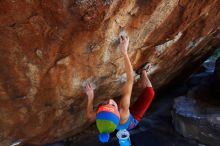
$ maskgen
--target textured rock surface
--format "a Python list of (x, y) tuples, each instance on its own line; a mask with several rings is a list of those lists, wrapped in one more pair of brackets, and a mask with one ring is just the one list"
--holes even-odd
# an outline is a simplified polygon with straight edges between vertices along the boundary
[(218, 146), (220, 143), (220, 110), (219, 106), (207, 105), (207, 103), (206, 102), (202, 102), (188, 97), (182, 96), (175, 99), (174, 110), (172, 116), (173, 116), (173, 120), (174, 126), (177, 132), (178, 132), (185, 137), (187, 137), (191, 139), (195, 139), (202, 143), (212, 146)]
[(190, 70), (204, 59), (220, 41), (220, 0), (159, 0), (155, 1), (151, 0), (60, 0), (53, 1), (45, 0), (0, 0), (0, 64), (1, 68), (0, 73), (0, 141), (1, 145), (9, 145), (15, 142), (21, 141), (36, 144), (41, 144), (61, 139), (69, 135), (75, 134), (84, 128), (88, 125), (84, 116), (86, 99), (82, 89), (82, 84), (87, 80), (92, 81), (96, 86), (96, 103), (119, 94), (119, 88), (123, 80), (123, 63), (117, 45), (118, 34), (124, 30), (130, 35), (130, 46), (129, 53), (134, 67), (137, 68), (146, 61), (150, 61), (155, 65), (152, 69), (151, 79), (155, 87), (158, 88), (166, 84), (182, 73)]
[(215, 79), (214, 88), (218, 96), (219, 94), (220, 96), (220, 56), (217, 60), (215, 65), (214, 78)]

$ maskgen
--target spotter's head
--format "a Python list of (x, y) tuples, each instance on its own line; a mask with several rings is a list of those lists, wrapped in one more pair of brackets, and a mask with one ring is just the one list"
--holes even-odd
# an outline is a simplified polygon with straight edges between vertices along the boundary
[(100, 134), (99, 135), (99, 140), (104, 143), (104, 142), (108, 142), (110, 136), (109, 134), (113, 132), (117, 127), (120, 121), (120, 115), (118, 109), (117, 103), (114, 100), (110, 99), (111, 100), (106, 101), (101, 105), (99, 106), (98, 111), (96, 115), (96, 123), (98, 130)]

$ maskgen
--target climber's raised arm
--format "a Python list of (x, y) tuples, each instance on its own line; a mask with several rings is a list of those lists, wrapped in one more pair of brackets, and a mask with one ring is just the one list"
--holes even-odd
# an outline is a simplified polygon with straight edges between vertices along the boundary
[(90, 83), (88, 83), (87, 85), (86, 83), (85, 91), (87, 95), (88, 99), (87, 108), (87, 118), (91, 121), (95, 121), (96, 116), (96, 112), (94, 111), (93, 106), (94, 92), (92, 87)]
[(127, 82), (133, 84), (134, 77), (133, 76), (133, 68), (132, 66), (127, 52), (129, 43), (129, 37), (127, 36), (121, 36), (120, 39), (120, 44), (119, 46), (124, 59), (125, 69), (127, 77)]
[(125, 69), (127, 77), (127, 80), (123, 87), (122, 96), (121, 100), (120, 101), (120, 113), (121, 119), (120, 123), (123, 123), (123, 121), (127, 121), (127, 117), (128, 118), (130, 113), (129, 112), (130, 101), (131, 95), (133, 84), (134, 79), (133, 74), (133, 68), (132, 66), (127, 52), (129, 43), (129, 38), (126, 36), (120, 36), (120, 49), (123, 56), (124, 60)]

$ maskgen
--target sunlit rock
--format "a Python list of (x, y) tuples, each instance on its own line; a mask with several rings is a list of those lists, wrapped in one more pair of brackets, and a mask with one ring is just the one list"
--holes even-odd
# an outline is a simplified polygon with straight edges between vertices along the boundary
[(95, 106), (105, 99), (119, 95), (124, 73), (123, 62), (119, 49), (117, 47), (119, 34), (123, 31), (127, 33), (130, 37), (129, 55), (135, 70), (147, 61), (153, 64), (151, 79), (156, 89), (160, 88), (175, 78), (179, 78), (184, 73), (189, 72), (204, 60), (220, 42), (220, 25), (219, 0), (208, 0), (204, 1), (192, 0), (159, 0), (155, 1), (151, 0), (58, 0), (54, 1), (48, 0), (1, 0), (0, 5), (0, 98), (0, 145), (12, 145), (16, 142), (36, 144), (43, 144), (59, 140), (78, 133), (84, 129), (89, 125), (85, 115), (86, 98), (83, 92), (83, 83), (89, 80), (93, 83), (96, 88), (95, 93)]

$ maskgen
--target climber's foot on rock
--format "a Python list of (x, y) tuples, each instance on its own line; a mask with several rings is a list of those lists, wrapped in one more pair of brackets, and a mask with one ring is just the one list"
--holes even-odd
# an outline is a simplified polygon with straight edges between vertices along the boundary
[(146, 64), (145, 63), (141, 69), (139, 69), (139, 70), (141, 78), (140, 77), (141, 81), (141, 85), (143, 89), (147, 87), (148, 86), (148, 82), (149, 78), (148, 80), (148, 74), (150, 70), (152, 67), (153, 66), (149, 63)]
[(148, 83), (147, 80), (148, 76), (147, 78), (148, 74), (147, 76), (147, 71), (146, 70), (142, 70), (141, 75), (141, 86), (144, 90), (146, 88), (148, 84), (146, 83)]
[(144, 64), (137, 70), (136, 69), (136, 74), (141, 75), (143, 70), (146, 70), (147, 74), (149, 72), (152, 67), (152, 64), (148, 62)]

